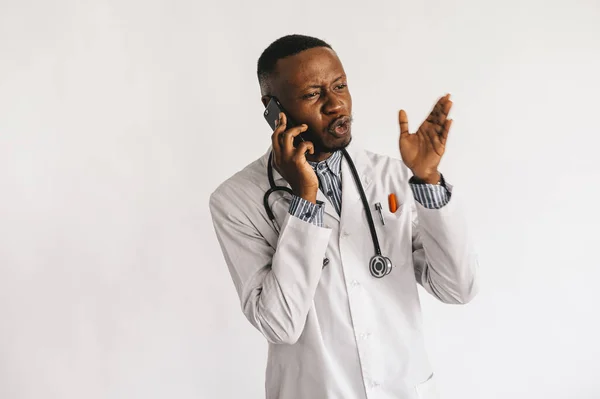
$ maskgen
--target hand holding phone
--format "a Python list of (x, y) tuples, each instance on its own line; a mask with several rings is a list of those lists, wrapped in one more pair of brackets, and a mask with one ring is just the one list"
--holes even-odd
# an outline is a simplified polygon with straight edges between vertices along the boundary
[[(274, 131), (272, 136), (273, 166), (284, 178), (290, 185), (294, 194), (312, 203), (316, 203), (316, 197), (319, 185), (318, 179), (316, 174), (312, 167), (306, 160), (306, 155), (314, 153), (314, 145), (300, 137), (302, 133), (306, 131), (308, 127), (306, 124), (298, 125), (290, 120), (278, 101), (272, 97), (264, 113), (265, 118)], [(283, 113), (280, 124), (279, 118), (280, 112)], [(291, 123), (294, 127), (289, 127)]]
[[(266, 107), (264, 112), (264, 116), (267, 122), (271, 127), (273, 131), (277, 128), (277, 123), (279, 118), (279, 114), (283, 112), (286, 116), (288, 129), (299, 125), (290, 118), (290, 117), (276, 97), (272, 96), (269, 101)], [(302, 135), (297, 135), (294, 140), (294, 147), (298, 147), (301, 142), (306, 141)]]

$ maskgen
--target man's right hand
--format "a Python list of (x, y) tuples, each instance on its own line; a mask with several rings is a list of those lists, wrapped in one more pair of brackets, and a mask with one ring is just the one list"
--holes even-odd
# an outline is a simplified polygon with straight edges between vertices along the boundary
[(316, 199), (319, 185), (318, 179), (316, 174), (311, 166), (307, 161), (305, 153), (314, 154), (314, 147), (313, 143), (306, 141), (301, 142), (298, 147), (294, 147), (293, 142), (295, 137), (307, 130), (308, 126), (304, 124), (286, 130), (287, 120), (284, 113), (280, 113), (277, 127), (273, 133), (272, 137), (273, 159), (273, 166), (290, 185), (294, 194), (312, 203), (316, 203)]

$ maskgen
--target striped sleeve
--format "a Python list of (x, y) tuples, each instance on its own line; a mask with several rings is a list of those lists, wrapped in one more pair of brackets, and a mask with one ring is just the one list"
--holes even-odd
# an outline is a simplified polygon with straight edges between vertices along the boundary
[(440, 175), (440, 183), (436, 185), (425, 183), (413, 176), (409, 181), (415, 200), (420, 203), (424, 207), (430, 209), (439, 209), (446, 205), (449, 201), (451, 196), (452, 186), (445, 181), (443, 175)]
[(415, 200), (417, 201), (426, 208), (431, 209), (440, 209), (448, 203), (450, 198), (448, 190), (444, 186), (428, 184), (410, 184)]
[(298, 196), (294, 196), (290, 204), (289, 213), (293, 216), (297, 217), (302, 220), (321, 227), (323, 226), (324, 203), (318, 200), (316, 205)]

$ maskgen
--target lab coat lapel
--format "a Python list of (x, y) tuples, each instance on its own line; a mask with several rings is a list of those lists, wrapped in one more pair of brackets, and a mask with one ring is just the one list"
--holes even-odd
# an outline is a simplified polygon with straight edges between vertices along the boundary
[[(353, 219), (359, 218), (364, 212), (359, 189), (355, 181), (347, 159), (344, 157), (342, 164), (342, 196), (341, 227), (343, 228), (344, 223), (348, 223)], [(371, 166), (368, 158), (364, 150), (352, 148), (352, 146), (348, 146), (347, 151), (353, 161), (361, 183), (368, 199), (368, 189), (373, 179)]]

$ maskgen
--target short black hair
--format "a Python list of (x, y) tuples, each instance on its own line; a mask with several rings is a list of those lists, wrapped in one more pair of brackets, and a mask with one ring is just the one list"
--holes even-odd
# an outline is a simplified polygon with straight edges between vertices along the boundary
[(262, 92), (266, 91), (268, 86), (267, 81), (274, 71), (278, 60), (290, 56), (297, 54), (305, 50), (318, 47), (324, 47), (332, 49), (331, 45), (320, 39), (309, 36), (296, 34), (283, 36), (272, 43), (266, 48), (258, 59), (257, 72), (259, 82)]

